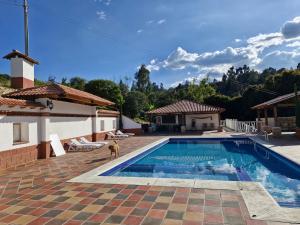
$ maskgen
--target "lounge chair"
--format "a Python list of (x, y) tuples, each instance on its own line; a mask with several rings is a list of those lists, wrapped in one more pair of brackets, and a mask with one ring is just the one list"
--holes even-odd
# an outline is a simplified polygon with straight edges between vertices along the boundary
[(125, 134), (121, 135), (115, 134), (111, 132), (108, 132), (107, 134), (109, 138), (114, 140), (117, 139), (122, 139), (130, 137), (129, 136)]
[(100, 141), (94, 142), (88, 141), (85, 137), (81, 137), (79, 140), (80, 143), (85, 144), (89, 144), (104, 145), (109, 143), (107, 142), (106, 142), (102, 141), (104, 142)]
[(97, 144), (98, 145), (94, 144), (83, 144), (79, 142), (79, 141), (75, 139), (71, 139), (70, 142), (68, 151), (76, 151), (80, 149), (83, 150), (91, 150), (93, 149), (100, 148), (104, 145), (102, 144), (103, 145)]
[(123, 133), (123, 132), (119, 130), (115, 133), (118, 135), (124, 135), (133, 136), (136, 134), (132, 133)]

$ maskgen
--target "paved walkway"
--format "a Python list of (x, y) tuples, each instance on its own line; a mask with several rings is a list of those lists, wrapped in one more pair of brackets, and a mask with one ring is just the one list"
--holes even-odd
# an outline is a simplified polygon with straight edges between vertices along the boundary
[[(168, 187), (124, 185), (65, 183), (70, 179), (110, 161), (110, 151), (105, 147), (101, 149), (89, 152), (69, 153), (63, 156), (46, 160), (40, 160), (30, 166), (0, 172), (0, 224), (14, 224), (59, 225), (64, 224), (73, 225), (82, 224), (87, 225), (102, 224), (151, 225), (168, 224), (177, 225), (219, 225), (223, 224), (242, 225), (277, 225), (282, 224), (255, 220), (251, 219), (239, 191), (226, 191)], [(121, 149), (121, 156), (161, 138), (160, 136), (147, 136), (145, 137), (133, 137), (119, 142)]]

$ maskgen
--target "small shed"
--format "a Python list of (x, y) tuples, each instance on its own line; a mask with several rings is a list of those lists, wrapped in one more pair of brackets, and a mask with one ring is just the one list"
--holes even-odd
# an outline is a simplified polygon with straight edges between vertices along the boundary
[(201, 131), (206, 130), (214, 130), (220, 128), (220, 113), (224, 112), (225, 109), (213, 106), (207, 105), (185, 100), (183, 100), (170, 105), (169, 105), (147, 112), (147, 114), (150, 118), (151, 122), (155, 124), (158, 130), (181, 131), (188, 130), (197, 130)]

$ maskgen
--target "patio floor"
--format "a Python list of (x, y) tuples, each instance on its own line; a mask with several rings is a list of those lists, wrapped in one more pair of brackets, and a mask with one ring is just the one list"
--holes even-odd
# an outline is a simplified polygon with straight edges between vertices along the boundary
[[(82, 224), (86, 225), (101, 224), (152, 225), (166, 224), (179, 225), (204, 225), (208, 224), (213, 225), (225, 224), (240, 225), (278, 225), (283, 224), (251, 219), (244, 202), (239, 191), (214, 190), (185, 188), (125, 185), (66, 183), (66, 181), (85, 172), (104, 164), (110, 160), (110, 151), (105, 147), (101, 149), (88, 152), (69, 153), (63, 156), (46, 160), (40, 160), (30, 166), (20, 167), (15, 170), (0, 171), (0, 224), (14, 224), (59, 225), (64, 224), (73, 225)], [(144, 136), (142, 137), (133, 137), (119, 142), (122, 155), (137, 149), (161, 138), (161, 136)]]

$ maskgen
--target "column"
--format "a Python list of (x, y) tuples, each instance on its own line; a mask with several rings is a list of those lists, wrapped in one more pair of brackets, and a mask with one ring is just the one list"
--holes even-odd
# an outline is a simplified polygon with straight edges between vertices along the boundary
[(51, 154), (51, 150), (49, 136), (49, 127), (50, 121), (49, 114), (45, 114), (40, 117), (40, 143), (38, 153), (38, 158), (41, 159), (46, 159), (50, 158)]
[(274, 105), (273, 110), (274, 118), (274, 122), (275, 126), (278, 126), (278, 118), (277, 107), (278, 106)]
[(265, 125), (268, 126), (268, 109), (264, 109)]

